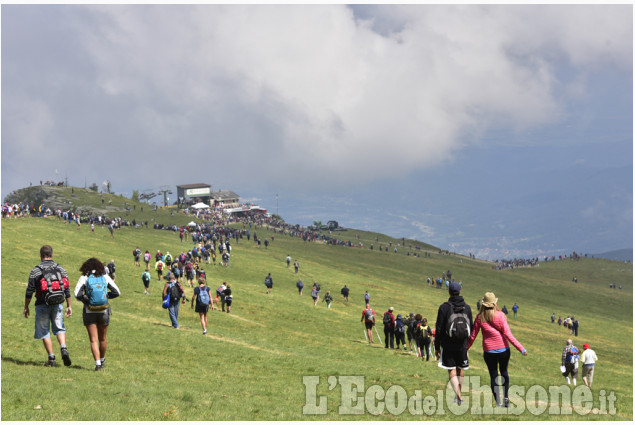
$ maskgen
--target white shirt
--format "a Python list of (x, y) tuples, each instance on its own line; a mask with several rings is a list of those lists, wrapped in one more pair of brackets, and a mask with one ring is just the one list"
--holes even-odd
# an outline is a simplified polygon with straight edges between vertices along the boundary
[(596, 354), (593, 349), (587, 348), (582, 354), (580, 358), (580, 361), (585, 365), (593, 365), (598, 359)]
[[(74, 293), (76, 299), (84, 290), (84, 286), (86, 285), (87, 277), (88, 276), (82, 275), (79, 279), (75, 288)], [(121, 295), (120, 289), (117, 286), (107, 273), (104, 275), (106, 279), (107, 285)], [(94, 312), (84, 309), (88, 313), (103, 313), (103, 311)]]

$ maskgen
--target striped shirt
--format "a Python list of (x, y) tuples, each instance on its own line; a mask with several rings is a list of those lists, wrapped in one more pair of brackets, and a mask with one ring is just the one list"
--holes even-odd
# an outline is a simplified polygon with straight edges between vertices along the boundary
[[(51, 260), (44, 260), (37, 266), (32, 269), (29, 276), (25, 297), (25, 298), (32, 299), (34, 292), (36, 296), (35, 306), (45, 304), (44, 296), (38, 289), (40, 280), (42, 277), (42, 268), (46, 269), (55, 266), (58, 268), (62, 276), (68, 278), (67, 273), (63, 267)], [(70, 288), (66, 288), (64, 293), (66, 299), (70, 298)]]

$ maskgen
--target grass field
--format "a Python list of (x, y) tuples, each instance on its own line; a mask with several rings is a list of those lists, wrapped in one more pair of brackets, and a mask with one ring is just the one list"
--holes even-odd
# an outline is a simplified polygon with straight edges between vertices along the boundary
[[(132, 249), (178, 253), (193, 246), (189, 242), (181, 244), (177, 233), (150, 229), (121, 228), (112, 239), (106, 229), (64, 224), (55, 218), (2, 220), (2, 420), (416, 420), (420, 419), (443, 420), (633, 420), (633, 286), (632, 265), (599, 259), (566, 260), (540, 264), (539, 268), (493, 271), (489, 262), (436, 254), (419, 258), (390, 252), (310, 243), (278, 233), (268, 249), (243, 239), (233, 246), (230, 267), (204, 266), (212, 289), (225, 280), (232, 285), (234, 296), (232, 314), (209, 312), (208, 336), (202, 335), (198, 315), (186, 304), (179, 314), (180, 330), (171, 329), (167, 312), (161, 308), (161, 287), (152, 273), (151, 296), (144, 296), (140, 269), (133, 265)], [(520, 304), (519, 319), (508, 318), (512, 331), (530, 354), (525, 358), (512, 348), (510, 367), (511, 384), (527, 389), (538, 401), (521, 405), (530, 395), (519, 394), (510, 401), (519, 406), (515, 414), (477, 413), (474, 399), (466, 413), (456, 415), (443, 400), (444, 410), (408, 405), (407, 400), (418, 394), (426, 400), (443, 398), (448, 375), (432, 361), (424, 362), (410, 354), (366, 343), (360, 321), (365, 289), (371, 293), (371, 304), (379, 316), (391, 305), (397, 314), (420, 313), (434, 323), (438, 306), (448, 298), (447, 291), (426, 287), (426, 277), (435, 277), (449, 269), (464, 285), (463, 295), (472, 308), (485, 291), (495, 291), (501, 305)], [(44, 369), (45, 352), (40, 341), (33, 340), (34, 307), (30, 319), (21, 317), (28, 272), (39, 262), (38, 251), (44, 243), (54, 246), (54, 259), (67, 268), (74, 288), (82, 261), (92, 256), (117, 263), (117, 282), (123, 295), (112, 301), (113, 314), (108, 333), (107, 368), (96, 374), (86, 332), (82, 323), (80, 302), (74, 302), (72, 318), (66, 319), (67, 343), (74, 364), (69, 368)], [(615, 414), (566, 413), (567, 404), (549, 397), (549, 387), (565, 384), (559, 372), (560, 356), (568, 331), (549, 322), (552, 312), (564, 316), (574, 313), (580, 322), (580, 336), (573, 341), (579, 347), (588, 342), (599, 356), (592, 393), (593, 408), (615, 395)], [(483, 386), (489, 382), (479, 336), (470, 352), (469, 378), (479, 377)], [(314, 308), (309, 289), (315, 279), (336, 298), (330, 310), (322, 301)], [(341, 235), (352, 240), (357, 233), (366, 247), (377, 240), (399, 242), (379, 234), (350, 230)], [(192, 218), (159, 211), (154, 222), (181, 223)], [(299, 276), (284, 263), (287, 254), (301, 263)], [(263, 280), (270, 271), (274, 281), (273, 295), (266, 295)], [(350, 303), (345, 303), (339, 293), (345, 283), (351, 289)], [(295, 286), (298, 276), (305, 282), (304, 296), (299, 297)], [(271, 238), (273, 231), (253, 228), (260, 238)], [(482, 397), (488, 388), (465, 394), (474, 398)], [(608, 290), (610, 281), (622, 285), (622, 290)], [(351, 400), (351, 388), (359, 389)], [(579, 283), (570, 282), (574, 274)]]

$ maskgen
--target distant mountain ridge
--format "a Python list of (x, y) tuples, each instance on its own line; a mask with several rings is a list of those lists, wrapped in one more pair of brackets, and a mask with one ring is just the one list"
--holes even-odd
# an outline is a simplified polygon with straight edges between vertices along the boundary
[(603, 258), (618, 261), (627, 261), (632, 262), (633, 258), (633, 248), (629, 249), (623, 249), (615, 250), (599, 254), (593, 254), (594, 257), (599, 258)]

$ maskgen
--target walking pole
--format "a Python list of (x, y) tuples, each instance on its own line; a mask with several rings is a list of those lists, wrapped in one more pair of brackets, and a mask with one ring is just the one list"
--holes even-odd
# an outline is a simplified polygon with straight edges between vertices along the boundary
[(383, 344), (383, 342), (382, 342), (379, 334), (375, 326), (374, 328), (375, 330), (379, 340), (380, 340), (380, 344)]
[(364, 326), (363, 333), (366, 341), (368, 342), (368, 337), (367, 332), (365, 327)]

